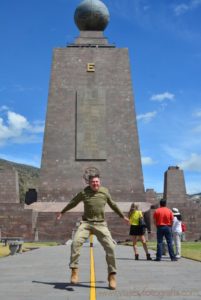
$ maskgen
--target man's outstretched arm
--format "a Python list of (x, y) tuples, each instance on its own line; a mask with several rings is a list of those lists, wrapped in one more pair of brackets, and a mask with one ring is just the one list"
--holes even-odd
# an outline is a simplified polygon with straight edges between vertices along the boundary
[(115, 212), (122, 218), (123, 218), (126, 223), (126, 224), (130, 225), (130, 221), (129, 221), (128, 217), (125, 216), (124, 213), (123, 213), (115, 202), (116, 201), (113, 201), (109, 193), (108, 194), (108, 200), (107, 202), (108, 204), (114, 212)]
[(81, 192), (75, 196), (62, 210), (61, 212), (57, 212), (56, 215), (56, 220), (60, 220), (63, 214), (68, 211), (70, 210), (79, 204), (82, 200), (82, 192)]

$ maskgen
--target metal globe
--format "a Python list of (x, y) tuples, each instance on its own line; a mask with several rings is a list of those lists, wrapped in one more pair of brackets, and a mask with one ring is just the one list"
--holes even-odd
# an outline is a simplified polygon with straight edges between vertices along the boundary
[(104, 3), (102, 1), (98, 0), (85, 0), (80, 3), (80, 4), (76, 9), (74, 16), (74, 19), (77, 26), (81, 31), (104, 31), (108, 24), (110, 16), (109, 13), (108, 9)]

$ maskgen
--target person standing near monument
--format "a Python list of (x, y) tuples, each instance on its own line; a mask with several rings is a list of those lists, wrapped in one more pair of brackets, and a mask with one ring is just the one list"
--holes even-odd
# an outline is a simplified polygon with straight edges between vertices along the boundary
[(181, 244), (182, 226), (182, 218), (180, 213), (178, 209), (176, 208), (172, 208), (172, 210), (174, 217), (173, 221), (172, 232), (174, 244), (176, 256), (176, 258), (180, 258), (181, 256)]
[(74, 284), (78, 283), (79, 279), (78, 275), (79, 267), (78, 269), (79, 262), (80, 250), (84, 242), (88, 239), (90, 234), (94, 234), (103, 247), (106, 253), (106, 259), (108, 267), (108, 280), (110, 289), (116, 289), (116, 279), (115, 275), (117, 271), (116, 269), (115, 254), (114, 249), (115, 245), (110, 232), (105, 221), (105, 205), (108, 204), (114, 212), (116, 212), (129, 225), (129, 220), (123, 213), (112, 199), (107, 188), (101, 186), (99, 175), (89, 175), (89, 185), (82, 191), (75, 196), (64, 208), (61, 212), (57, 214), (57, 221), (61, 218), (64, 213), (75, 207), (78, 203), (83, 202), (84, 204), (84, 213), (82, 217), (82, 220), (75, 234), (71, 245), (70, 268), (72, 270), (71, 275), (71, 283)]
[(182, 230), (181, 240), (182, 242), (186, 241), (186, 233), (187, 227), (185, 222), (184, 224), (183, 220), (181, 224)]
[(146, 254), (147, 260), (152, 260), (152, 259), (148, 251), (147, 244), (146, 245), (145, 230), (146, 230), (145, 226), (140, 225), (140, 219), (144, 217), (143, 216), (142, 211), (138, 209), (138, 205), (132, 202), (128, 215), (130, 222), (131, 226), (130, 227), (130, 231), (129, 235), (131, 235), (132, 236), (134, 253), (135, 253), (135, 260), (139, 260), (139, 256), (137, 246), (137, 242), (139, 239), (142, 243), (144, 250)]
[(177, 261), (177, 259), (175, 256), (172, 243), (172, 229), (173, 221), (174, 217), (172, 211), (168, 208), (166, 206), (166, 200), (162, 199), (160, 201), (160, 207), (156, 209), (153, 216), (155, 225), (156, 225), (157, 229), (157, 250), (156, 257), (155, 261), (161, 261), (162, 253), (163, 241), (163, 237), (165, 237), (167, 243), (169, 255), (170, 255), (171, 261)]

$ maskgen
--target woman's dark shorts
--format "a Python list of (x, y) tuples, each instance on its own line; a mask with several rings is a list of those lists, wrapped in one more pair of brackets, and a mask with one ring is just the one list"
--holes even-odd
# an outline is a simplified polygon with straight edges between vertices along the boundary
[(141, 226), (135, 225), (131, 225), (130, 227), (130, 231), (129, 235), (136, 236), (140, 236), (145, 234), (145, 228)]

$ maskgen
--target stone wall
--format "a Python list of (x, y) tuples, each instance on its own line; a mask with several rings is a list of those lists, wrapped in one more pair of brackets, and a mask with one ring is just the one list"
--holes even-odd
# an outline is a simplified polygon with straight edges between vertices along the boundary
[(4, 237), (21, 237), (28, 241), (33, 240), (33, 236), (32, 217), (32, 210), (24, 210), (24, 205), (22, 204), (10, 204), (1, 203), (0, 208), (0, 226), (1, 236)]
[[(30, 209), (24, 209), (23, 204), (1, 204), (0, 209), (0, 228), (2, 236), (21, 237), (28, 241), (57, 241), (63, 243), (72, 238), (73, 233), (76, 229), (76, 224), (79, 224), (82, 214), (81, 212), (69, 212), (63, 215), (61, 220), (57, 221), (55, 212), (35, 212)], [(187, 226), (186, 239), (189, 241), (199, 240), (201, 236), (200, 223), (201, 225), (201, 204), (187, 203), (184, 205), (174, 205), (169, 208), (176, 207), (181, 211), (183, 219)], [(123, 241), (129, 239), (129, 227), (117, 214), (106, 212), (106, 219), (108, 223), (108, 226), (111, 231), (113, 238), (117, 241)], [(151, 209), (150, 215), (151, 225), (151, 234), (149, 234), (149, 240), (156, 240), (156, 229), (153, 223), (153, 214), (155, 209)]]
[[(72, 238), (74, 232), (79, 224), (81, 220), (82, 213), (76, 213), (68, 212), (62, 216), (61, 220), (57, 221), (55, 213), (51, 212), (38, 213), (37, 225), (36, 227), (38, 238), (38, 240), (46, 241), (50, 241), (55, 240), (53, 241), (63, 242), (63, 243)], [(106, 218), (108, 226), (111, 231), (113, 238), (118, 241), (125, 240), (129, 238), (129, 226), (119, 216), (114, 213), (106, 213)]]
[(152, 204), (153, 205), (155, 205), (157, 202), (157, 194), (154, 189), (147, 189), (146, 192), (146, 202), (148, 202)]
[(5, 169), (0, 169), (0, 203), (18, 203), (20, 202), (19, 197), (19, 182), (18, 175), (17, 171), (13, 168), (9, 168)]
[(76, 222), (80, 222), (78, 221), (81, 220), (81, 213), (67, 213), (63, 215), (61, 220), (56, 220), (56, 216), (55, 212), (39, 212), (38, 215), (36, 227), (37, 235), (38, 235), (38, 239), (44, 241), (51, 241), (66, 242), (67, 240), (72, 238), (73, 231), (76, 227)]

